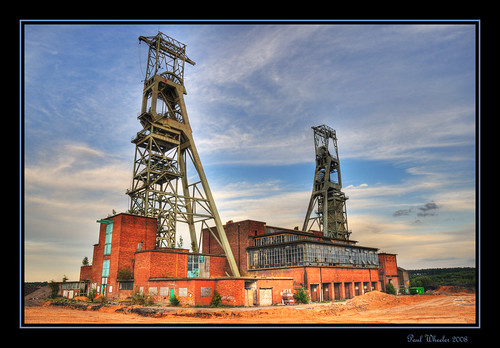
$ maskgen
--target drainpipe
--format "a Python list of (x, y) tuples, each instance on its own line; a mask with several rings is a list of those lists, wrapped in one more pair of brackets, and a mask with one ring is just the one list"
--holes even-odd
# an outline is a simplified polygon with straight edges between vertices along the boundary
[(309, 289), (307, 281), (307, 273), (306, 266), (304, 266), (304, 274), (303, 278), (305, 279), (303, 279), (304, 285), (304, 289), (308, 290)]
[(320, 287), (319, 287), (321, 292), (320, 293), (320, 302), (323, 301), (323, 291), (322, 274), (322, 270), (321, 266), (319, 267), (320, 273)]
[(240, 262), (240, 252), (241, 248), (240, 243), (240, 224), (238, 224), (238, 245), (237, 243), (238, 247), (238, 261), (237, 259), (238, 265), (238, 269), (241, 269)]

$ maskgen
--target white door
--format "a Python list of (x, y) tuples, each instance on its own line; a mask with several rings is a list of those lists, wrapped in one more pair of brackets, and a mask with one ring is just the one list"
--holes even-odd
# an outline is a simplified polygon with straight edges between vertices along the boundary
[(268, 306), (272, 305), (272, 289), (259, 289), (259, 305), (262, 306)]

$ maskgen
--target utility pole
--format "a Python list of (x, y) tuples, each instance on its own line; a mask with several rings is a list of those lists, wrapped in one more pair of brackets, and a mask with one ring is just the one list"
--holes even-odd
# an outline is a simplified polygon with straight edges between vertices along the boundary
[(313, 228), (315, 224), (323, 234), (327, 237), (344, 240), (348, 240), (351, 232), (348, 229), (346, 206), (346, 200), (349, 198), (341, 191), (342, 185), (341, 178), (340, 163), (338, 154), (337, 139), (335, 130), (325, 125), (315, 127), (311, 127), (314, 131), (314, 137), (316, 164), (312, 193), (302, 230), (307, 231)]
[[(158, 222), (156, 248), (175, 248), (177, 223), (188, 224), (193, 252), (200, 252), (196, 236), (196, 226), (200, 226), (200, 232), (205, 227), (209, 229), (224, 251), (233, 276), (239, 277), (240, 275), (203, 169), (194, 141), (183, 96), (186, 92), (184, 84), (184, 64), (196, 65), (186, 54), (186, 45), (158, 31), (156, 36), (140, 36), (138, 41), (148, 44), (148, 60), (143, 92), (141, 113), (138, 118), (143, 128), (131, 141), (136, 146), (132, 182), (132, 186), (127, 192), (131, 199), (130, 212), (138, 215), (156, 217)], [(207, 225), (212, 219), (215, 223), (215, 231)]]

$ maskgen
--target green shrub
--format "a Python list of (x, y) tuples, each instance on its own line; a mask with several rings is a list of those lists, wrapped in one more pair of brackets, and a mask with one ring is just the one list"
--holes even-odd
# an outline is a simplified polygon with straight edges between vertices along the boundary
[(214, 291), (214, 295), (212, 299), (210, 304), (212, 307), (216, 307), (220, 304), (222, 300), (220, 294), (216, 291)]
[(93, 289), (90, 289), (88, 297), (89, 298), (91, 302), (93, 302), (97, 294), (97, 292), (95, 288), (91, 288)]
[(146, 306), (149, 306), (153, 304), (153, 301), (150, 296), (147, 296), (136, 289), (138, 288), (136, 288), (133, 293), (132, 296), (132, 303), (134, 304)]
[(180, 302), (177, 297), (178, 296), (173, 295), (175, 296), (171, 296), (170, 299), (170, 304), (173, 306), (177, 306), (181, 303)]
[(59, 286), (58, 283), (57, 283), (52, 280), (51, 280), (48, 285), (51, 291), (50, 298), (54, 298), (56, 297), (59, 290)]
[(295, 300), (296, 303), (301, 303), (306, 304), (310, 302), (310, 298), (307, 292), (304, 288), (301, 288), (297, 290), (297, 291), (293, 296)]
[(117, 279), (124, 280), (128, 280), (132, 279), (132, 272), (129, 267), (122, 269), (119, 270), (117, 275)]
[(386, 286), (386, 293), (389, 294), (396, 295), (396, 291), (393, 285), (394, 284), (388, 283)]

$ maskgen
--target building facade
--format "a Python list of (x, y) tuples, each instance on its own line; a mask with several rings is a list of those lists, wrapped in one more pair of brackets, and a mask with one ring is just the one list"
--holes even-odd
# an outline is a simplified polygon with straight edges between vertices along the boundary
[[(380, 290), (379, 277), (379, 260), (377, 256), (377, 248), (360, 246), (356, 241), (329, 238), (317, 231), (304, 232), (299, 230), (268, 226), (263, 222), (251, 220), (237, 222), (229, 221), (224, 226), (230, 244), (238, 264), (242, 276), (255, 277), (289, 277), (293, 279), (293, 289), (304, 288), (309, 292), (312, 301), (323, 301), (347, 299), (372, 290)], [(212, 241), (213, 237), (208, 229), (204, 229), (202, 239), (203, 252), (211, 253), (220, 251), (218, 245)]]
[[(172, 248), (156, 248), (156, 219), (130, 214), (123, 213), (96, 221), (100, 224), (98, 243), (94, 245), (92, 266), (81, 266), (78, 286), (79, 291), (89, 294), (91, 290), (95, 290), (96, 295), (101, 295), (109, 299), (125, 299), (131, 297), (135, 291), (151, 297), (154, 302), (169, 302), (172, 297), (177, 297), (181, 305), (209, 305), (216, 291), (221, 295), (222, 304), (238, 306), (249, 305), (263, 305), (280, 303), (284, 292), (291, 292), (293, 287), (293, 279), (288, 277), (268, 277), (264, 279), (243, 277), (229, 277), (227, 260), (222, 251), (211, 253), (191, 253), (188, 249)], [(68, 297), (76, 296), (76, 292), (64, 289), (61, 283), (61, 295)], [(63, 286), (69, 287), (69, 283)]]
[(241, 277), (230, 277), (230, 267), (222, 249), (209, 229), (202, 230), (202, 252), (195, 253), (179, 248), (156, 248), (156, 219), (132, 214), (121, 213), (99, 221), (99, 241), (94, 245), (92, 265), (80, 267), (80, 280), (73, 285), (67, 284), (60, 294), (66, 297), (76, 296), (77, 292), (88, 294), (92, 291), (109, 299), (126, 299), (138, 292), (150, 297), (155, 303), (168, 302), (173, 297), (177, 297), (182, 305), (209, 305), (216, 292), (221, 296), (222, 304), (238, 306), (268, 305), (282, 303), (284, 294), (296, 292), (300, 288), (307, 290), (312, 301), (328, 301), (348, 299), (373, 290), (385, 291), (386, 284), (390, 282), (399, 290), (400, 284), (395, 254), (377, 253), (377, 248), (358, 245), (358, 241), (330, 238), (317, 231), (305, 231), (269, 226), (264, 222), (248, 220), (236, 222), (230, 221), (223, 225)]
[(397, 254), (383, 253), (379, 253), (378, 256), (380, 266), (379, 269), (379, 275), (381, 287), (382, 292), (387, 290), (387, 284), (392, 284), (397, 294), (408, 294), (410, 285), (408, 271), (402, 268), (397, 266)]

